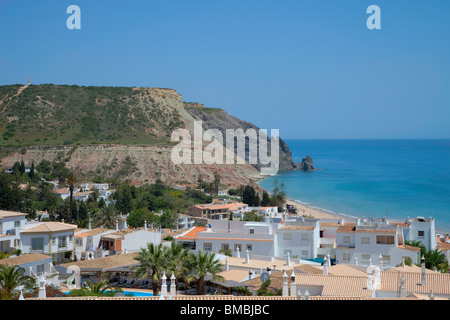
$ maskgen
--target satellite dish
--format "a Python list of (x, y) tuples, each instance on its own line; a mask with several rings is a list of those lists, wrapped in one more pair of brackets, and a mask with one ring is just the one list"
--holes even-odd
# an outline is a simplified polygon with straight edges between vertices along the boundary
[(270, 277), (268, 273), (264, 272), (262, 274), (261, 272), (260, 279), (263, 283), (264, 282), (270, 279)]

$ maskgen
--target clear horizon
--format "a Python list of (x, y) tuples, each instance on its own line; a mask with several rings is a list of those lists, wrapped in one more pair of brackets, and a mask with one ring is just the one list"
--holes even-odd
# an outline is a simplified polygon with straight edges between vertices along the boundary
[[(183, 96), (183, 100), (201, 103), (208, 107), (221, 108), (230, 114), (264, 129), (279, 129), (282, 139), (450, 139), (450, 45), (448, 38), (450, 31), (447, 14), (450, 10), (450, 3), (441, 0), (431, 6), (425, 1), (333, 1), (329, 0), (318, 3), (303, 1), (230, 1), (226, 2), (194, 1), (134, 2), (110, 1), (106, 3), (81, 1), (40, 2), (5, 0), (0, 3), (0, 68), (0, 85), (24, 83), (30, 78), (32, 84), (48, 83), (87, 86), (165, 87), (174, 89)], [(81, 7), (81, 30), (70, 30), (66, 27), (67, 7), (73, 4)], [(377, 4), (381, 10), (381, 30), (369, 30), (366, 26), (367, 6)]]

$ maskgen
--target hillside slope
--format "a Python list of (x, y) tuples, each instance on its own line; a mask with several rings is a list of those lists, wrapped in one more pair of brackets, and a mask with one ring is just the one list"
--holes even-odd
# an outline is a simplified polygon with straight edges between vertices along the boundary
[[(196, 183), (199, 175), (211, 180), (213, 171), (219, 171), (222, 177), (222, 182), (232, 186), (263, 178), (258, 171), (258, 166), (244, 165), (175, 165), (171, 162), (170, 153), (175, 143), (170, 141), (171, 133), (178, 128), (185, 128), (192, 131), (194, 120), (202, 120), (205, 129), (216, 128), (222, 131), (229, 128), (257, 128), (253, 124), (240, 120), (219, 109), (212, 109), (183, 102), (182, 96), (173, 89), (156, 88), (108, 87), (90, 87), (45, 84), (24, 86), (18, 85), (0, 86), (0, 165), (6, 168), (23, 159), (28, 166), (33, 161), (38, 164), (42, 159), (65, 161), (69, 167), (80, 167), (89, 177), (98, 176), (114, 177), (139, 182), (154, 182), (158, 177), (169, 183), (184, 184)], [(282, 140), (280, 146), (280, 170), (297, 169), (288, 147)]]

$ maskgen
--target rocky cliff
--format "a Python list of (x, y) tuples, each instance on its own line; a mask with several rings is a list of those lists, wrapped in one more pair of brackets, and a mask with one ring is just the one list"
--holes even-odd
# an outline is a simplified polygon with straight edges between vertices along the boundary
[[(211, 179), (214, 171), (219, 171), (223, 183), (234, 186), (261, 179), (257, 165), (176, 165), (172, 163), (170, 155), (175, 143), (170, 141), (171, 133), (176, 129), (189, 129), (192, 133), (194, 120), (202, 120), (205, 129), (216, 128), (222, 131), (231, 128), (257, 128), (253, 124), (236, 118), (219, 109), (204, 108), (201, 104), (190, 104), (183, 102), (182, 96), (173, 89), (157, 88), (101, 87), (69, 86), (48, 84), (26, 86), (16, 85), (0, 87), (0, 165), (6, 168), (23, 159), (26, 164), (37, 163), (43, 159), (64, 161), (70, 167), (80, 167), (89, 178), (97, 176), (114, 177), (142, 183), (153, 182), (158, 178), (172, 184), (194, 184), (200, 174), (205, 179)], [(284, 141), (280, 141), (280, 170), (294, 170), (300, 168), (293, 162), (291, 153)]]

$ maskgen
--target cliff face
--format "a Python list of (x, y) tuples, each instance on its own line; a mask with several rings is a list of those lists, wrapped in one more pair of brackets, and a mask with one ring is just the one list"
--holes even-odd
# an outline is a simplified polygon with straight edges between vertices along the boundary
[(221, 176), (221, 182), (230, 186), (237, 186), (248, 183), (250, 179), (257, 180), (262, 178), (254, 167), (247, 164), (243, 165), (189, 165), (185, 164), (175, 165), (171, 160), (172, 147), (136, 145), (83, 145), (79, 146), (34, 146), (27, 148), (25, 153), (16, 152), (2, 159), (2, 166), (11, 168), (14, 162), (23, 160), (27, 166), (33, 161), (38, 164), (43, 159), (51, 161), (56, 160), (65, 162), (69, 168), (78, 168), (89, 178), (93, 178), (97, 175), (127, 180), (138, 184), (155, 182), (158, 178), (171, 185), (177, 184), (181, 185), (196, 184), (200, 174), (206, 180), (213, 180), (213, 172), (217, 171)]
[[(200, 174), (206, 179), (212, 180), (213, 171), (218, 171), (222, 178), (222, 182), (231, 186), (238, 186), (261, 178), (258, 165), (193, 165), (188, 164), (176, 165), (171, 161), (171, 150), (176, 143), (170, 141), (171, 133), (179, 127), (193, 132), (194, 120), (202, 120), (204, 129), (215, 128), (221, 130), (241, 128), (245, 130), (257, 127), (250, 123), (236, 118), (219, 109), (205, 108), (199, 104), (188, 104), (183, 102), (181, 95), (174, 90), (161, 88), (95, 87), (44, 85), (36, 85), (26, 86), (0, 86), (0, 138), (0, 166), (6, 168), (23, 159), (27, 167), (33, 161), (38, 164), (42, 159), (65, 161), (68, 167), (78, 167), (89, 177), (100, 175), (144, 183), (153, 182), (158, 178), (172, 184), (191, 184), (196, 182)], [(295, 170), (297, 166), (292, 160), (291, 152), (285, 142), (280, 140), (280, 170)]]
[[(222, 109), (206, 108), (199, 104), (191, 105), (193, 104), (187, 104), (185, 109), (195, 118), (202, 121), (205, 130), (218, 128), (224, 137), (226, 136), (226, 129), (242, 129), (246, 131), (249, 129), (254, 129), (257, 133), (260, 128), (249, 122), (237, 118), (229, 114)], [(292, 158), (292, 154), (286, 143), (280, 138), (279, 141), (279, 170), (296, 170), (300, 169), (299, 164), (295, 163)], [(254, 165), (255, 168), (260, 169), (262, 165), (259, 163)], [(270, 150), (270, 143), (268, 139), (268, 147)], [(247, 143), (246, 148), (247, 153), (249, 148)], [(235, 146), (235, 152), (236, 150), (236, 144)]]

